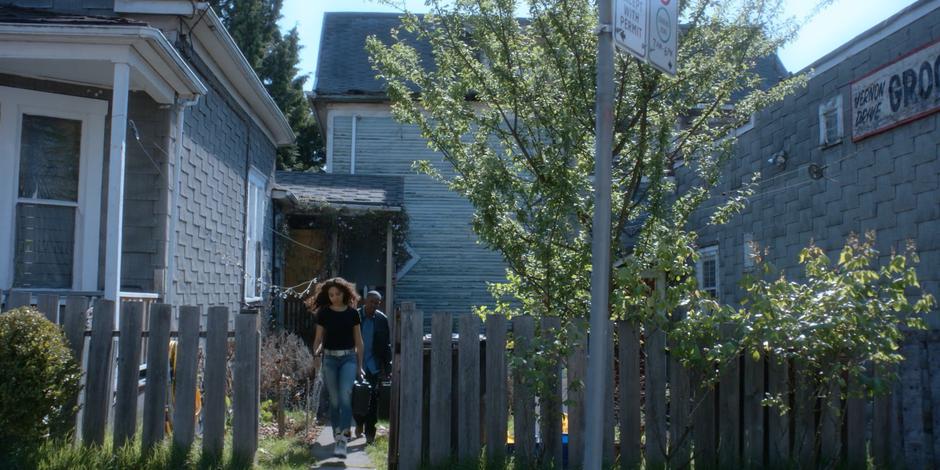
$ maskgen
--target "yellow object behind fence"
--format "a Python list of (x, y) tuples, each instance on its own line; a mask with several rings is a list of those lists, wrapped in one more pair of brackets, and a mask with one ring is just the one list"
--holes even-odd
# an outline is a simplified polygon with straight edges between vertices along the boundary
[[(169, 405), (166, 409), (165, 418), (165, 432), (169, 435), (173, 428), (171, 408), (176, 406), (175, 405), (176, 376), (177, 340), (171, 340), (169, 343), (170, 382), (170, 394)], [(195, 391), (195, 407), (194, 420), (198, 421), (201, 411), (201, 392), (198, 386)]]

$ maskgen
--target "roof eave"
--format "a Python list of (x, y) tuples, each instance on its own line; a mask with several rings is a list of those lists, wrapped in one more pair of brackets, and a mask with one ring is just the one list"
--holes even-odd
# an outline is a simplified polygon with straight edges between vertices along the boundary
[(207, 47), (215, 60), (221, 63), (226, 69), (237, 73), (243, 86), (238, 90), (253, 109), (257, 113), (273, 139), (274, 143), (279, 146), (291, 145), (295, 140), (295, 136), (288, 121), (267, 90), (212, 8), (207, 7), (204, 17), (200, 15), (188, 19), (190, 26), (194, 28), (194, 32)]
[(207, 88), (160, 30), (149, 26), (115, 25), (70, 25), (50, 23), (40, 24), (10, 23), (0, 23), (0, 36), (10, 35), (16, 39), (59, 41), (77, 41), (90, 40), (108, 43), (118, 43), (139, 48), (141, 39), (156, 53), (182, 86), (175, 86), (174, 91), (181, 100), (194, 100), (207, 93)]

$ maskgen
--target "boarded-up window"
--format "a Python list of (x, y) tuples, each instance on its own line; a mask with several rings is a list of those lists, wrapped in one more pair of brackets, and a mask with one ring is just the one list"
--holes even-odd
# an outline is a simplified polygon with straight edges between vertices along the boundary
[(69, 288), (72, 284), (75, 238), (75, 220), (78, 203), (82, 124), (80, 120), (23, 114), (22, 119), (16, 214), (16, 232), (14, 267), (14, 283), (15, 287)]

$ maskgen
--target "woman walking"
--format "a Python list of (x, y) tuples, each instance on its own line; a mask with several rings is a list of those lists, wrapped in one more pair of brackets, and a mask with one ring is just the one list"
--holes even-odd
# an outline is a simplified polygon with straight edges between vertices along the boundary
[(334, 437), (334, 455), (345, 459), (347, 452), (347, 445), (352, 418), (351, 399), (353, 383), (357, 375), (363, 377), (363, 343), (360, 327), (360, 317), (354, 307), (358, 301), (354, 286), (340, 276), (326, 280), (318, 285), (313, 295), (304, 301), (308, 308), (316, 314), (317, 329), (313, 346), (315, 357), (315, 367), (319, 368), (322, 354), (322, 371), (328, 391), (330, 403), (330, 416)]

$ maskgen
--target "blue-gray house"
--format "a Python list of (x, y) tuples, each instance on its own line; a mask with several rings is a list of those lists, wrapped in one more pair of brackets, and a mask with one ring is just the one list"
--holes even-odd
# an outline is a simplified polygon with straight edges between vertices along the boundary
[(5, 1), (0, 1), (0, 179), (0, 289), (99, 295), (109, 299), (146, 298), (174, 304), (225, 305), (232, 309), (261, 301), (270, 276), (272, 245), (270, 193), (273, 187), (276, 147), (291, 143), (294, 137), (286, 120), (213, 11), (201, 3), (186, 1), (95, 0)]
[[(427, 160), (446, 177), (453, 174), (452, 166), (438, 153), (431, 151), (416, 126), (401, 124), (392, 117), (384, 83), (376, 79), (365, 50), (366, 37), (373, 34), (390, 42), (390, 30), (399, 25), (399, 15), (376, 13), (325, 13), (315, 83), (311, 99), (327, 148), (326, 176), (309, 176), (307, 181), (293, 180), (294, 185), (316, 188), (325, 177), (324, 184), (342, 185), (348, 190), (340, 191), (337, 200), (325, 205), (335, 210), (350, 203), (343, 194), (354, 196), (361, 186), (393, 187), (401, 184), (401, 197), (391, 197), (382, 211), (401, 211), (406, 221), (393, 266), (394, 301), (415, 301), (418, 309), (428, 314), (438, 312), (467, 313), (475, 306), (492, 304), (493, 300), (487, 288), (488, 283), (504, 281), (505, 266), (500, 255), (480, 244), (471, 229), (472, 205), (443, 184), (413, 169), (414, 161)], [(352, 243), (342, 254), (348, 269), (335, 270), (361, 285), (386, 290), (386, 279), (370, 282), (369, 265), (384, 269), (384, 260), (363, 246), (385, 245), (383, 237), (377, 240)], [(317, 227), (291, 224), (292, 234), (302, 238)], [(336, 236), (343, 237), (351, 234), (341, 229)]]

